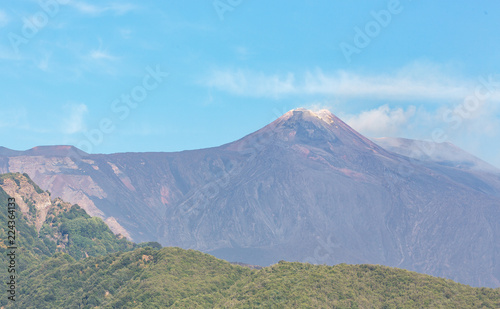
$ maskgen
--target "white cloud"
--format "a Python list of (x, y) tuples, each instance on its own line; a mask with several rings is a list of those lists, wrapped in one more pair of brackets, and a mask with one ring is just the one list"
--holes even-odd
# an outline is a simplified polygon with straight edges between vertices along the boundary
[(235, 48), (234, 46), (234, 51), (237, 57), (241, 60), (248, 60), (253, 54), (247, 47), (243, 46), (236, 46)]
[(80, 104), (72, 103), (70, 104), (66, 104), (63, 108), (64, 112), (63, 116), (64, 118), (62, 122), (63, 126), (62, 127), (62, 132), (66, 134), (71, 134), (78, 133), (82, 132), (86, 130), (85, 120), (85, 116), (88, 112), (88, 107), (84, 104)]
[(9, 20), (9, 19), (6, 13), (4, 12), (6, 11), (0, 10), (0, 28), (1, 28), (8, 24)]
[(405, 127), (413, 116), (415, 116), (416, 108), (415, 106), (410, 106), (405, 110), (402, 108), (395, 108), (391, 109), (388, 105), (384, 105), (375, 109), (364, 111), (357, 115), (347, 116), (343, 117), (346, 123), (361, 133), (368, 136), (391, 136), (398, 133), (402, 127)]
[(120, 29), (119, 32), (122, 38), (126, 39), (130, 39), (133, 32), (131, 29), (127, 29), (123, 28), (124, 29)]
[[(325, 73), (320, 70), (313, 72), (306, 72), (299, 75), (292, 73), (270, 75), (242, 70), (213, 70), (203, 83), (208, 86), (226, 92), (241, 96), (258, 97), (270, 97), (275, 98), (290, 95), (323, 95), (331, 97), (381, 99), (399, 101), (412, 100), (441, 101), (449, 101), (462, 100), (467, 96), (473, 94), (480, 81), (455, 77), (454, 71), (448, 73), (439, 66), (428, 64), (415, 63), (391, 73), (371, 74), (362, 74), (341, 70), (331, 73)], [(500, 86), (490, 95), (491, 99), (500, 100)]]
[[(451, 115), (459, 122), (454, 121), (449, 123), (450, 130), (449, 128), (448, 130), (451, 136), (458, 137), (467, 135), (489, 137), (493, 140), (498, 140), (500, 136), (500, 106), (497, 104), (479, 104), (476, 109), (469, 112), (464, 104), (461, 104), (451, 109), (453, 111)], [(442, 121), (443, 117), (441, 115), (440, 120)]]
[(268, 96), (273, 97), (295, 93), (297, 90), (296, 88), (294, 75), (290, 73), (283, 77), (278, 75), (267, 75), (249, 72), (239, 71), (214, 71), (207, 81), (207, 85), (224, 91), (243, 96), (251, 96), (264, 97)]
[(137, 8), (135, 5), (126, 3), (117, 3), (119, 2), (108, 4), (101, 4), (97, 5), (88, 3), (83, 1), (78, 1), (74, 0), (69, 2), (69, 5), (76, 9), (83, 14), (91, 15), (96, 16), (108, 12), (118, 15), (122, 15), (127, 13)]
[(51, 56), (51, 54), (45, 54), (42, 59), (38, 62), (37, 67), (41, 70), (47, 72), (49, 69), (49, 63)]
[[(430, 106), (425, 107), (421, 106), (417, 108), (413, 106), (402, 105), (391, 107), (387, 104), (355, 114), (339, 114), (342, 119), (356, 130), (368, 137), (382, 137), (386, 136), (410, 138), (420, 140), (437, 141), (434, 132), (440, 132), (437, 138), (450, 142), (483, 159), (498, 166), (499, 158), (498, 154), (500, 135), (500, 105), (492, 103), (482, 105), (472, 113), (458, 113), (457, 110), (460, 105), (448, 105), (435, 109)], [(453, 111), (453, 121), (445, 121), (443, 116), (446, 115), (446, 111)]]
[(103, 44), (102, 39), (99, 38), (99, 47), (96, 49), (91, 50), (89, 54), (88, 53), (88, 58), (91, 60), (98, 60), (96, 61), (102, 60), (106, 60), (113, 61), (118, 59), (119, 58), (115, 56), (108, 52), (106, 48), (103, 47)]
[(101, 50), (92, 50), (90, 53), (89, 57), (95, 60), (115, 60), (118, 58), (105, 51)]

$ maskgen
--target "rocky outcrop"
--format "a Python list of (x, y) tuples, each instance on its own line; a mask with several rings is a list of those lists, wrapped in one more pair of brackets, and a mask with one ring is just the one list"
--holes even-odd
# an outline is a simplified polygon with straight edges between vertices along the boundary
[(46, 218), (48, 211), (52, 205), (52, 202), (49, 193), (42, 190), (27, 177), (20, 174), (3, 174), (0, 180), (0, 186), (9, 196), (14, 197), (22, 212), (35, 227), (39, 231)]

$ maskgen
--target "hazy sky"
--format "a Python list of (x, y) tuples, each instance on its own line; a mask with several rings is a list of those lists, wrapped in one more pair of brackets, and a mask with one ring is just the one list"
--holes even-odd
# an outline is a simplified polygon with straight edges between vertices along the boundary
[(500, 1), (344, 1), (263, 1), (251, 0), (189, 1), (114, 1), (42, 0), (38, 1), (2, 1), (0, 8), (0, 145), (17, 150), (25, 150), (38, 145), (71, 144), (94, 153), (157, 151), (175, 151), (216, 146), (238, 139), (260, 128), (288, 110), (299, 107), (328, 109), (368, 137), (393, 136), (432, 140), (447, 140), (500, 167)]

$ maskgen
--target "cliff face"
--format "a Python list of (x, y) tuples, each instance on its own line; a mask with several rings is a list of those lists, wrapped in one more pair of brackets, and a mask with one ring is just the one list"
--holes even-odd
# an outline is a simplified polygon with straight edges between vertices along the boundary
[(317, 263), (367, 263), (401, 267), (474, 285), (500, 286), (499, 244), (500, 230), (500, 174), (474, 171), (423, 160), (416, 160), (384, 149), (364, 137), (327, 111), (315, 113), (301, 108), (287, 113), (266, 127), (235, 142), (214, 148), (174, 153), (128, 153), (104, 155), (89, 155), (72, 148), (40, 148), (26, 152), (0, 152), (0, 169), (27, 173), (44, 189), (73, 203), (77, 203), (91, 214), (104, 218), (115, 231), (127, 231), (134, 241), (157, 241), (165, 245), (202, 250), (228, 260), (263, 265), (274, 263), (281, 259)]
[(2, 175), (0, 186), (9, 196), (14, 197), (22, 212), (35, 227), (39, 231), (46, 218), (48, 211), (52, 204), (49, 193), (42, 190), (27, 177), (19, 174), (13, 174), (9, 175)]
[[(52, 222), (52, 218), (56, 217), (60, 214), (69, 212), (73, 205), (64, 201), (58, 197), (52, 200), (49, 192), (41, 189), (38, 185), (33, 182), (27, 174), (12, 173), (0, 175), (0, 187), (11, 197), (15, 198), (16, 203), (25, 217), (29, 225), (33, 225), (38, 233), (46, 234), (48, 238), (58, 244), (59, 248), (66, 248), (68, 244), (68, 237), (57, 231), (57, 224)], [(49, 230), (55, 230), (50, 233), (45, 233), (46, 231), (41, 232), (43, 225)]]
[[(31, 263), (45, 258), (52, 255), (56, 252), (65, 252), (77, 259), (90, 256), (96, 256), (118, 251), (127, 251), (133, 249), (135, 245), (127, 241), (121, 236), (114, 235), (105, 223), (100, 219), (91, 217), (77, 205), (70, 204), (59, 198), (51, 199), (50, 193), (42, 190), (38, 185), (33, 182), (27, 174), (9, 173), (0, 175), (0, 191), (3, 197), (0, 202), (3, 206), (8, 201), (3, 195), (13, 197), (21, 212), (16, 214), (16, 228), (17, 234), (16, 238), (17, 244), (22, 253), (29, 255), (31, 259), (22, 259), (23, 266), (27, 266)], [(1, 232), (5, 235), (5, 226)], [(6, 249), (6, 245), (2, 243), (2, 248)]]

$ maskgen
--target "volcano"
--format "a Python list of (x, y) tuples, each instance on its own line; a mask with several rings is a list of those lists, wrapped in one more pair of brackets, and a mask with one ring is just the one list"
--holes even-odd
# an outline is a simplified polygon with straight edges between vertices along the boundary
[(361, 135), (327, 110), (316, 112), (304, 109), (296, 109), (288, 112), (267, 126), (237, 141), (213, 148), (171, 153), (145, 153), (89, 154), (70, 148), (72, 156), (61, 156), (62, 148), (12, 153), (4, 148), (0, 153), (0, 171), (25, 172), (43, 189), (74, 203), (78, 203), (90, 213), (104, 218), (113, 229), (136, 241), (158, 241), (164, 245), (201, 250), (227, 260), (265, 266), (283, 260), (325, 264), (354, 263), (379, 264), (398, 267), (446, 278), (475, 286), (500, 287), (500, 175), (494, 171), (477, 170), (405, 155), (401, 148), (382, 147)]

